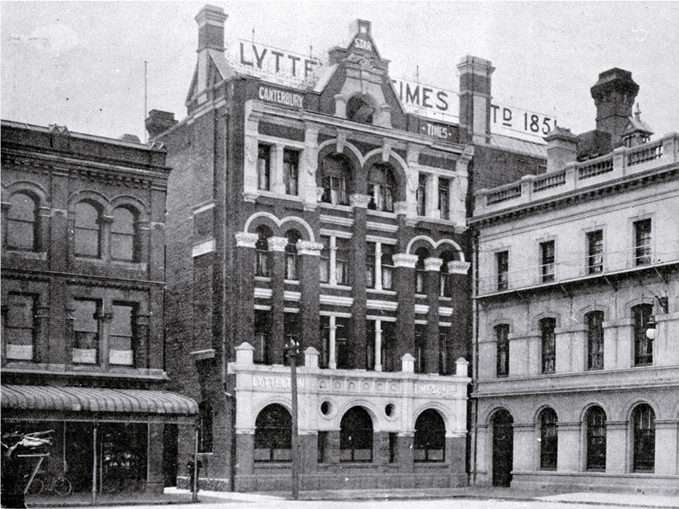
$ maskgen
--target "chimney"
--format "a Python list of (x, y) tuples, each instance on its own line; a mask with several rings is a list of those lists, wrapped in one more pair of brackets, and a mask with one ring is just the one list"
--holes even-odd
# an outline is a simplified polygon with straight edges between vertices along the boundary
[(462, 143), (488, 143), (490, 138), (491, 92), (491, 76), (495, 69), (490, 61), (481, 58), (468, 55), (461, 60), (457, 67), (460, 72), (459, 100), (460, 104), (460, 130)]
[(612, 149), (622, 145), (622, 135), (629, 119), (632, 115), (632, 108), (640, 87), (633, 81), (631, 72), (617, 68), (613, 68), (600, 74), (598, 82), (591, 88), (591, 94), (597, 108), (596, 125), (597, 130), (606, 132), (611, 135)]
[(562, 170), (568, 163), (577, 161), (577, 155), (578, 137), (571, 133), (570, 129), (562, 128), (557, 126), (554, 131), (544, 138), (547, 143), (547, 173)]
[(215, 49), (223, 52), (225, 50), (224, 43), (224, 24), (228, 16), (221, 7), (205, 5), (196, 16), (195, 19), (199, 27), (199, 32), (198, 51), (205, 49)]
[(170, 128), (174, 126), (177, 122), (174, 117), (174, 113), (157, 110), (154, 109), (149, 112), (149, 116), (145, 121), (145, 125), (151, 139), (155, 138)]

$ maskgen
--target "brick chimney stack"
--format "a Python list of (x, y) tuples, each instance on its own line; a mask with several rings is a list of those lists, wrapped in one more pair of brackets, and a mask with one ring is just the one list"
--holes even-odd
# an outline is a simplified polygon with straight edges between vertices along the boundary
[(623, 133), (629, 119), (632, 115), (632, 109), (640, 87), (633, 81), (631, 72), (616, 67), (600, 74), (598, 82), (591, 88), (591, 94), (597, 108), (596, 129), (610, 134), (613, 148), (621, 145)]
[(149, 116), (145, 121), (145, 127), (151, 139), (153, 139), (175, 125), (177, 122), (174, 117), (174, 113), (154, 109), (149, 112)]
[(568, 163), (577, 161), (578, 136), (571, 133), (570, 129), (557, 127), (554, 131), (544, 138), (547, 143), (547, 173), (562, 170)]
[(222, 8), (217, 6), (205, 5), (196, 16), (195, 19), (199, 27), (198, 51), (205, 49), (213, 49), (221, 51), (225, 51), (224, 42), (224, 24), (228, 17)]
[(495, 69), (492, 65), (491, 61), (468, 55), (461, 60), (457, 67), (460, 73), (459, 99), (460, 103), (460, 134), (462, 143), (488, 143), (490, 139), (491, 91), (491, 76)]

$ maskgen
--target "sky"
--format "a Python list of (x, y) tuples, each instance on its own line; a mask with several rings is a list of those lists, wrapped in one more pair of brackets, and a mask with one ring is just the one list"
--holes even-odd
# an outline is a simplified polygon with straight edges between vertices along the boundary
[[(417, 74), (421, 83), (448, 90), (458, 91), (457, 63), (467, 54), (490, 60), (495, 68), (491, 81), (494, 102), (557, 117), (559, 125), (578, 133), (594, 129), (596, 110), (589, 91), (601, 72), (616, 67), (629, 70), (641, 89), (637, 98), (644, 120), (658, 136), (679, 130), (679, 2), (577, 2), (327, 1), (212, 1), (208, 3), (222, 7), (228, 16), (225, 27), (227, 43), (240, 38), (291, 51), (327, 55), (327, 49), (348, 42), (350, 24), (358, 18), (371, 21), (373, 39), (382, 57), (390, 60), (390, 76), (413, 80)], [(1, 63), (0, 111), (2, 119), (46, 126), (54, 123), (67, 126), (71, 131), (117, 138), (126, 132), (144, 139), (144, 112), (154, 109), (174, 112), (177, 120), (186, 117), (185, 100), (196, 63), (197, 27), (194, 17), (206, 2), (75, 2), (0, 2)], [(147, 90), (145, 110), (145, 61)]]

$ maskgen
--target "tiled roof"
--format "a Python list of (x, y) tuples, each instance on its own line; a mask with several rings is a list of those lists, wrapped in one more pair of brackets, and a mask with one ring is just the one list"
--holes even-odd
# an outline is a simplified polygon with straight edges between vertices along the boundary
[(528, 155), (545, 159), (547, 158), (547, 145), (541, 144), (497, 134), (492, 134), (490, 145), (501, 149), (523, 153)]

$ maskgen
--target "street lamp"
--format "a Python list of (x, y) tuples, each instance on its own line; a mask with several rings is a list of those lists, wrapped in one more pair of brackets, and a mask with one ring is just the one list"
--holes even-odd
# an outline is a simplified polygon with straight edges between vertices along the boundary
[(292, 427), (292, 495), (294, 500), (297, 500), (299, 496), (299, 447), (298, 424), (298, 404), (297, 381), (296, 363), (299, 352), (299, 343), (295, 334), (288, 334), (285, 349), (288, 355), (291, 371)]
[[(647, 324), (646, 337), (651, 341), (656, 340), (656, 332), (657, 324), (652, 314)], [(668, 313), (668, 297), (665, 296), (661, 297), (654, 295), (654, 300), (657, 300), (659, 306), (662, 310), (664, 314)]]

